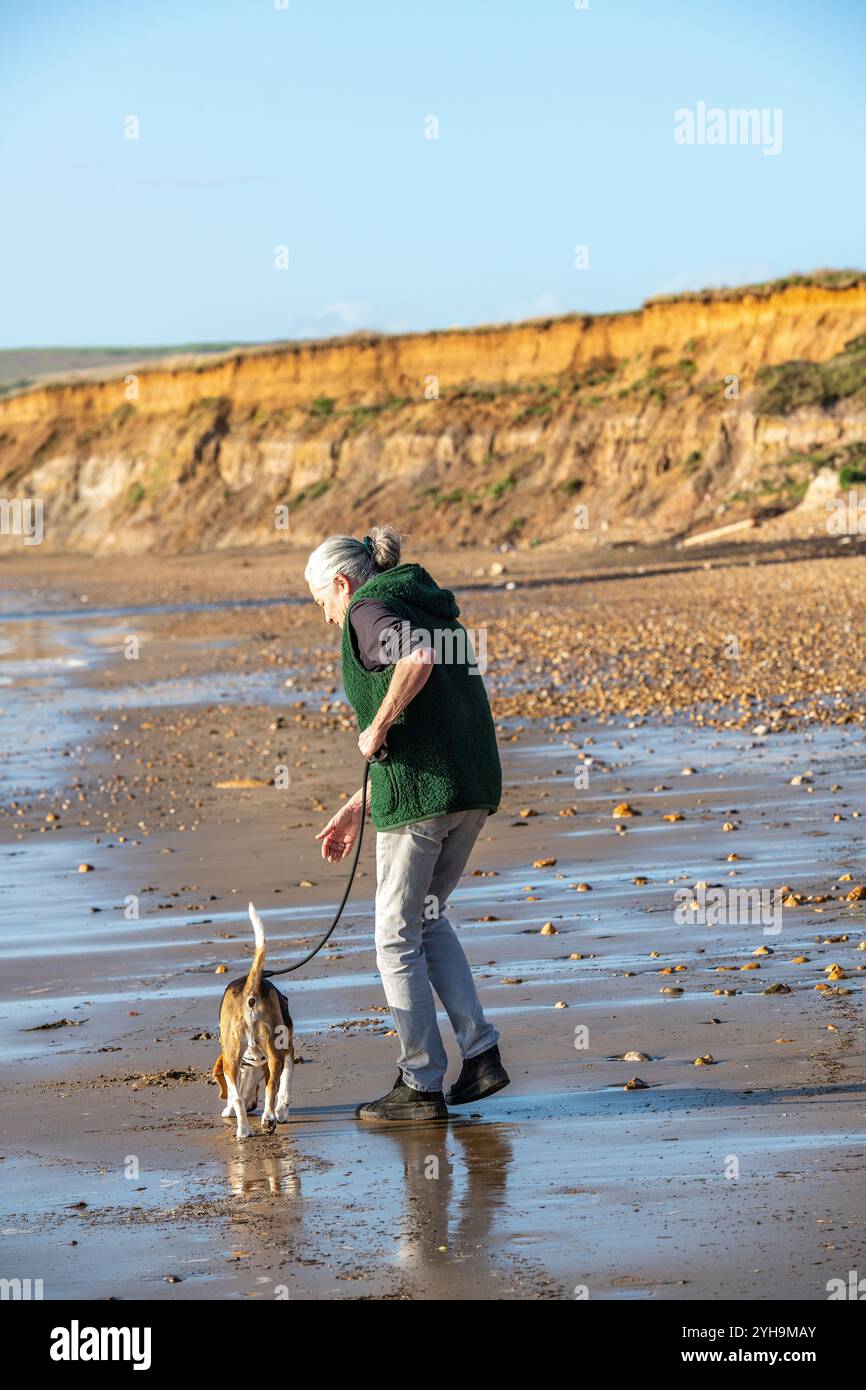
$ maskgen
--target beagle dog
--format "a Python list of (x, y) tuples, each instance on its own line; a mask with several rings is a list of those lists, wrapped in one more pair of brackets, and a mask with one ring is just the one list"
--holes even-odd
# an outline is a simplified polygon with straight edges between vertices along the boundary
[(257, 1105), (259, 1087), (264, 1081), (265, 1097), (260, 1126), (265, 1133), (272, 1133), (277, 1122), (286, 1123), (291, 1100), (294, 1061), (293, 1028), (286, 998), (262, 975), (266, 951), (263, 925), (255, 906), (248, 904), (255, 937), (255, 950), (252, 966), (247, 976), (232, 981), (226, 988), (220, 1005), (219, 1028), (222, 1052), (213, 1069), (221, 1099), (228, 1102), (222, 1113), (223, 1119), (235, 1115), (237, 1122), (236, 1139), (246, 1139), (252, 1133), (246, 1114)]

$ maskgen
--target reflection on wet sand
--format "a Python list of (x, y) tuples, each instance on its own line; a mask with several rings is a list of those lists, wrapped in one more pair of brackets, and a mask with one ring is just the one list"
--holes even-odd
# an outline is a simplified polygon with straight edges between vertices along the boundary
[[(276, 1241), (281, 1249), (280, 1278), (294, 1277), (307, 1266), (325, 1263), (339, 1270), (348, 1257), (356, 1279), (383, 1260), (413, 1297), (447, 1296), (453, 1270), (480, 1261), (486, 1267), (499, 1265), (501, 1252), (507, 1248), (508, 1186), (514, 1158), (513, 1126), (454, 1116), (449, 1123), (389, 1126), (366, 1125), (360, 1130), (350, 1112), (329, 1109), (300, 1116), (285, 1131), (290, 1143), (279, 1154), (257, 1152), (254, 1143), (241, 1144), (225, 1163), (225, 1187), (235, 1201), (228, 1208), (230, 1230), (246, 1247), (266, 1249)], [(301, 1170), (310, 1163), (313, 1148), (330, 1154), (322, 1168), (340, 1174), (341, 1186), (334, 1190), (333, 1181), (302, 1183)], [(327, 1126), (325, 1145), (315, 1142), (320, 1126), (339, 1117), (339, 1124)], [(350, 1197), (339, 1196), (350, 1178)], [(329, 1237), (323, 1241), (323, 1216)]]
[(301, 1178), (296, 1170), (294, 1154), (269, 1155), (261, 1155), (243, 1148), (226, 1163), (226, 1181), (228, 1189), (236, 1196), (267, 1195), (284, 1198), (299, 1198), (301, 1194)]
[(475, 1251), (491, 1252), (494, 1220), (503, 1203), (513, 1151), (509, 1136), (496, 1124), (475, 1125), (472, 1121), (457, 1121), (449, 1125), (421, 1127), (409, 1133), (396, 1134), (386, 1131), (385, 1138), (401, 1152), (404, 1176), (402, 1211), (393, 1213), (398, 1260), (407, 1267), (430, 1265), (441, 1273), (441, 1260), (433, 1261), (436, 1254), (448, 1249), (459, 1259), (470, 1258)]

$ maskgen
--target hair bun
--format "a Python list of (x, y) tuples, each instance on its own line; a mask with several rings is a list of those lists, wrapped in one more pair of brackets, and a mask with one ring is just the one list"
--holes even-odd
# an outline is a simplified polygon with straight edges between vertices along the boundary
[[(371, 527), (364, 539), (365, 549), (368, 549), (379, 570), (387, 570), (399, 565), (401, 553), (402, 538), (399, 532), (392, 526), (388, 524)], [(365, 544), (369, 541), (370, 545)]]

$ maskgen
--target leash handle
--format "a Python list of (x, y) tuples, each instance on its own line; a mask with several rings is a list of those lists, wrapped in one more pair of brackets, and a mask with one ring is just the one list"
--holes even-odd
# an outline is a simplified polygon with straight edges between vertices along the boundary
[[(366, 797), (369, 774), (370, 760), (365, 760), (361, 796), (361, 820), (349, 876), (340, 904), (329, 928), (318, 944), (306, 955), (296, 963), (278, 970), (263, 971), (263, 978), (269, 978), (294, 972), (306, 964), (319, 952), (329, 939), (339, 922), (352, 887), (361, 849), (366, 815)], [(384, 743), (371, 759), (380, 762), (388, 755)]]

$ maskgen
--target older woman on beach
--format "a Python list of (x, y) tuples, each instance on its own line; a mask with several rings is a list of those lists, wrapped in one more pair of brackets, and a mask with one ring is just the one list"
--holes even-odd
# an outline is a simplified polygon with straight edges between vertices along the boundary
[[(487, 1097), (510, 1083), (499, 1056), (499, 1034), (484, 1016), (467, 959), (443, 908), (465, 867), (481, 827), (501, 802), (501, 768), (489, 703), (453, 593), (439, 587), (420, 564), (400, 564), (401, 538), (392, 526), (378, 526), (361, 540), (335, 534), (311, 552), (304, 576), (328, 622), (342, 628), (342, 674), (346, 695), (356, 714), (361, 755), (370, 760), (384, 748), (385, 759), (371, 762), (367, 803), (376, 834), (375, 956), (401, 1045), (398, 1079), (389, 1094), (356, 1108), (357, 1118), (381, 1121), (423, 1120), (447, 1117), (447, 1104), (459, 1105)], [(351, 851), (363, 817), (360, 789), (319, 832), (324, 859), (336, 864)], [(444, 1097), (443, 1086), (447, 1060), (436, 1017), (435, 990), (447, 1012), (464, 1060), (459, 1078)]]

